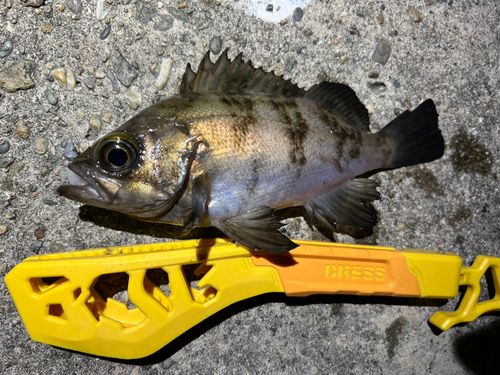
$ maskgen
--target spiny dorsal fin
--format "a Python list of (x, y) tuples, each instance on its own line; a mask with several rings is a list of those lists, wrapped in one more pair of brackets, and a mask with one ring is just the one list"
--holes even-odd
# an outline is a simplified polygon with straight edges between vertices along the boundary
[(348, 86), (340, 83), (322, 82), (311, 87), (304, 96), (318, 106), (345, 121), (359, 130), (365, 132), (369, 132), (369, 118), (367, 109), (358, 98), (353, 90)]
[(274, 72), (266, 72), (261, 68), (257, 69), (252, 66), (250, 61), (245, 63), (241, 53), (234, 60), (230, 61), (228, 55), (228, 49), (226, 49), (214, 64), (210, 59), (209, 52), (205, 55), (200, 64), (196, 74), (192, 70), (189, 63), (187, 67), (181, 83), (180, 94), (192, 92), (199, 93), (205, 92), (242, 93), (260, 93), (268, 95), (279, 95), (289, 97), (303, 97), (306, 92), (290, 81), (274, 74)]

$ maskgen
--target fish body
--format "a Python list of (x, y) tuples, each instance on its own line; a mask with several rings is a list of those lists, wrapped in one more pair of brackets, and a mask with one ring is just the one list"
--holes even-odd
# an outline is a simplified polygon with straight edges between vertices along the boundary
[(273, 98), (266, 95), (220, 95), (211, 93), (199, 97), (196, 104), (200, 109), (200, 117), (192, 120), (190, 135), (200, 135), (200, 139), (210, 152), (210, 157), (192, 165), (193, 175), (209, 174), (211, 183), (208, 211), (211, 220), (222, 220), (242, 213), (256, 206), (262, 205), (277, 209), (304, 205), (309, 198), (322, 194), (369, 170), (384, 167), (391, 155), (390, 138), (369, 133), (363, 133), (308, 101), (301, 98)]
[(377, 223), (376, 213), (368, 202), (379, 197), (375, 181), (356, 177), (372, 170), (395, 168), (433, 160), (443, 155), (443, 139), (437, 125), (437, 114), (433, 103), (429, 99), (412, 112), (406, 112), (378, 133), (369, 133), (367, 111), (350, 88), (342, 84), (324, 82), (306, 91), (270, 73), (255, 69), (238, 58), (230, 62), (226, 51), (214, 65), (206, 55), (195, 75), (188, 66), (184, 76), (181, 93), (151, 106), (99, 141), (69, 165), (73, 184), (59, 187), (60, 194), (80, 202), (122, 212), (143, 220), (163, 222), (184, 226), (186, 232), (197, 226), (215, 226), (234, 239), (251, 248), (280, 252), (291, 250), (295, 245), (277, 230), (282, 225), (272, 213), (276, 209), (303, 205), (310, 214), (332, 230), (337, 221), (365, 230)]

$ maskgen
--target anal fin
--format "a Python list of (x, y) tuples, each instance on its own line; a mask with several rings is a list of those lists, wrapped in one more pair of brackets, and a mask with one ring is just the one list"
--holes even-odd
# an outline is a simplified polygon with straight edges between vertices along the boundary
[(311, 199), (305, 204), (305, 208), (310, 216), (315, 218), (331, 230), (335, 232), (335, 223), (339, 222), (352, 227), (363, 230), (369, 229), (377, 224), (377, 214), (374, 208), (368, 203), (381, 197), (376, 189), (378, 185), (376, 181), (364, 178), (359, 178), (347, 182), (341, 186), (319, 196)]
[(294, 243), (284, 235), (277, 230), (284, 225), (280, 221), (279, 217), (274, 216), (274, 209), (264, 206), (259, 206), (243, 214), (214, 224), (219, 229), (231, 238), (245, 246), (255, 250), (265, 250), (274, 253), (282, 253), (287, 252), (299, 246)]

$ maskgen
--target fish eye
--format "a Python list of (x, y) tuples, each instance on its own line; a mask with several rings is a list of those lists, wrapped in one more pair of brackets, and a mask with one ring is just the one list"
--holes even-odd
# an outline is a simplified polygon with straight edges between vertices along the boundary
[(108, 162), (112, 165), (117, 167), (121, 167), (125, 165), (129, 162), (130, 158), (130, 155), (123, 149), (118, 146), (114, 148), (113, 148), (107, 153), (106, 158)]
[(138, 147), (137, 143), (130, 140), (124, 137), (114, 135), (101, 141), (101, 142), (97, 149), (99, 163), (103, 168), (110, 172), (128, 172), (135, 166), (137, 161)]

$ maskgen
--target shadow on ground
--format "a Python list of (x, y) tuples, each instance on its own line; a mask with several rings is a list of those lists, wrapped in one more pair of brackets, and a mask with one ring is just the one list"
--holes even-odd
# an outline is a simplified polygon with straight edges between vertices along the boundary
[(499, 343), (500, 335), (500, 319), (481, 328), (459, 336), (453, 341), (453, 346), (456, 357), (463, 366), (474, 374), (500, 374), (500, 347)]
[[(122, 213), (86, 205), (83, 205), (80, 209), (79, 216), (81, 220), (91, 222), (99, 226), (107, 228), (126, 232), (134, 234), (147, 235), (159, 238), (169, 238), (180, 239), (179, 235), (181, 227), (164, 223), (154, 223), (139, 220)], [(315, 220), (311, 219), (303, 207), (292, 207), (276, 211), (276, 215), (283, 219), (302, 217), (306, 220), (307, 224), (313, 231), (315, 227), (324, 237), (333, 242), (336, 242), (334, 235), (331, 231)], [(226, 237), (222, 232), (213, 227), (200, 228), (198, 226), (187, 235), (182, 237), (184, 239), (205, 238)], [(363, 239), (373, 234), (373, 229), (361, 230), (338, 223), (336, 225), (336, 232), (340, 234), (346, 234), (356, 239)]]
[[(371, 297), (340, 295), (316, 295), (308, 297), (288, 297), (280, 293), (269, 293), (235, 303), (211, 316), (193, 327), (172, 341), (155, 353), (147, 357), (133, 360), (127, 360), (112, 358), (101, 358), (108, 361), (133, 365), (146, 366), (162, 362), (167, 359), (211, 329), (240, 312), (247, 310), (269, 303), (283, 303), (289, 306), (303, 306), (315, 304), (329, 304), (335, 306), (342, 304), (354, 304), (359, 305), (370, 304), (389, 305), (420, 306), (430, 306), (439, 307), (445, 304), (447, 300), (435, 299), (401, 298), (389, 297)], [(91, 357), (96, 356), (86, 354)]]
[[(79, 216), (81, 220), (91, 222), (98, 226), (134, 234), (145, 235), (164, 239), (179, 238), (180, 226), (178, 226), (162, 223), (145, 222), (119, 212), (104, 209), (85, 205), (80, 208)], [(208, 227), (206, 228), (196, 228), (182, 239), (226, 237), (224, 234), (214, 227)]]

